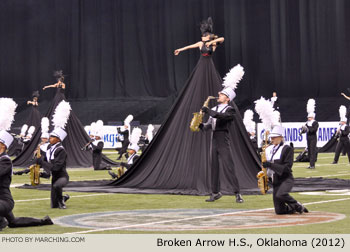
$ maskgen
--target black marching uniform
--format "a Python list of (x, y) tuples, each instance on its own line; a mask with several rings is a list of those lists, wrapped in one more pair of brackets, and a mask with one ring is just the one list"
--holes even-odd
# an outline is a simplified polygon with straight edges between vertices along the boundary
[(17, 217), (17, 218), (13, 215), (12, 210), (14, 207), (14, 202), (10, 190), (10, 186), (12, 179), (12, 162), (7, 154), (3, 153), (0, 156), (0, 230), (6, 226), (11, 227), (9, 228), (23, 227), (36, 226), (49, 225), (53, 224), (50, 218), (47, 216), (43, 219), (39, 219), (28, 217)]
[(126, 129), (123, 131), (122, 132), (120, 128), (117, 129), (119, 134), (122, 134), (122, 138), (121, 143), (122, 141), (122, 146), (121, 148), (117, 148), (119, 155), (118, 160), (121, 159), (122, 156), (125, 152), (125, 157), (128, 158), (127, 148), (128, 148), (130, 142), (129, 139), (129, 131), (130, 130)]
[(44, 169), (47, 173), (51, 173), (52, 177), (51, 188), (51, 208), (65, 208), (64, 200), (66, 200), (62, 195), (62, 191), (63, 187), (67, 185), (69, 181), (69, 177), (66, 168), (66, 164), (67, 154), (61, 142), (59, 142), (54, 145), (49, 145), (47, 151), (46, 156), (41, 158), (37, 161)]
[(232, 167), (232, 180), (234, 188), (234, 193), (239, 195), (240, 189), (238, 180), (234, 170), (234, 161), (231, 152), (230, 148), (229, 127), (234, 117), (235, 109), (227, 104), (220, 104), (211, 110), (203, 106), (202, 110), (210, 116), (206, 124), (201, 124), (200, 127), (203, 130), (213, 130), (212, 141), (212, 148), (211, 156), (212, 154), (211, 177), (211, 191), (213, 194), (217, 194), (220, 192), (219, 169), (220, 169), (219, 164), (225, 166)]
[(332, 163), (336, 163), (338, 162), (341, 151), (343, 150), (347, 153), (349, 162), (350, 162), (350, 141), (348, 136), (350, 132), (350, 127), (347, 125), (345, 124), (340, 127), (339, 137), (335, 152), (334, 162)]
[(315, 167), (315, 164), (317, 156), (317, 131), (319, 126), (318, 122), (314, 120), (310, 126), (308, 121), (305, 126), (307, 127), (307, 144), (308, 154), (310, 162), (310, 167)]
[[(124, 168), (128, 169), (136, 162), (139, 157), (136, 153), (135, 151), (135, 153), (128, 157), (128, 159), (126, 163), (125, 162), (121, 162), (120, 165), (124, 170)], [(121, 174), (120, 175), (118, 169), (117, 171), (118, 175), (115, 173), (111, 171), (108, 171), (108, 172), (113, 179), (114, 179), (118, 178)], [(124, 174), (124, 171), (121, 173)]]
[(95, 141), (90, 144), (90, 145), (92, 149), (93, 164), (94, 170), (109, 170), (110, 168), (109, 166), (102, 164), (102, 151), (104, 147), (104, 142), (101, 140), (95, 140)]
[(294, 150), (288, 145), (284, 145), (283, 142), (278, 146), (270, 145), (266, 150), (266, 155), (268, 162), (263, 163), (263, 166), (268, 169), (267, 173), (270, 178), (272, 178), (273, 192), (273, 199), (275, 211), (276, 214), (291, 214), (297, 212), (301, 213), (309, 211), (304, 207), (292, 197), (289, 193), (292, 189), (294, 184), (294, 178), (292, 172)]

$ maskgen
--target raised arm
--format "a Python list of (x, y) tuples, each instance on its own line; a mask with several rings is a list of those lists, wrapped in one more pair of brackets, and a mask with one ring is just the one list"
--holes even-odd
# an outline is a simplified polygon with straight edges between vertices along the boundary
[(183, 48), (176, 49), (174, 52), (174, 55), (178, 55), (181, 51), (184, 51), (190, 49), (199, 48), (201, 46), (202, 42), (197, 42), (197, 43), (183, 47)]
[(343, 95), (345, 99), (346, 98), (348, 100), (350, 100), (350, 97), (347, 96), (343, 93), (341, 93), (342, 97)]
[(43, 89), (44, 90), (48, 88), (56, 88), (58, 85), (58, 83), (55, 83), (55, 84), (44, 86)]

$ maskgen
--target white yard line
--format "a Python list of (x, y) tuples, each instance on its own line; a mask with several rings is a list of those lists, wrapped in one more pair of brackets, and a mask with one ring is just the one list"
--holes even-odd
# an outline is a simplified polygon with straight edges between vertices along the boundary
[[(112, 195), (109, 193), (99, 193), (97, 194), (80, 195), (69, 196), (71, 197), (69, 198), (77, 198), (90, 197), (99, 196)], [(15, 200), (15, 203), (25, 202), (36, 201), (50, 200), (50, 198), (39, 198), (35, 199), (19, 200)]]
[[(67, 234), (83, 234), (95, 232), (100, 232), (104, 231), (117, 230), (128, 228), (147, 226), (149, 226), (157, 224), (162, 224), (176, 222), (191, 220), (198, 219), (202, 219), (206, 218), (222, 216), (227, 215), (232, 215), (244, 213), (256, 212), (268, 210), (272, 210), (275, 208), (266, 208), (262, 209), (249, 210), (234, 212), (230, 212), (218, 214), (199, 216), (186, 218), (169, 220), (153, 222), (123, 226), (116, 227), (110, 228), (99, 229), (95, 229), (83, 231), (68, 233), (64, 233)], [(350, 198), (342, 198), (344, 199), (339, 199), (323, 201), (313, 202), (307, 203), (303, 205), (309, 205), (326, 203), (333, 202), (341, 201), (350, 200)]]

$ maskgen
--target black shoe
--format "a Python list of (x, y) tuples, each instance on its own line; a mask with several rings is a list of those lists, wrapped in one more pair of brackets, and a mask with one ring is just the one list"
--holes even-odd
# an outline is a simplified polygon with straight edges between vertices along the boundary
[(71, 197), (67, 194), (66, 193), (63, 197), (63, 202), (65, 202), (69, 200), (70, 198)]
[(44, 225), (53, 225), (54, 224), (49, 216), (45, 216), (41, 221), (41, 224)]
[(296, 209), (295, 208), (296, 212), (298, 212), (300, 214), (304, 213), (308, 213), (309, 212), (307, 208), (300, 203), (298, 201), (298, 205)]
[(7, 227), (8, 226), (8, 222), (4, 217), (0, 217), (0, 231)]
[(306, 168), (308, 169), (315, 169), (315, 166), (310, 166), (308, 167)]
[(63, 202), (58, 202), (58, 208), (61, 209), (66, 209), (66, 206), (64, 202), (62, 201)]
[(106, 165), (105, 170), (112, 170), (111, 166), (107, 166)]
[(205, 200), (207, 201), (205, 202), (212, 202), (221, 198), (222, 197), (222, 193), (220, 192), (216, 194), (211, 194), (210, 198)]
[(237, 193), (236, 196), (236, 203), (243, 203), (244, 201), (241, 195), (242, 194)]
[(113, 179), (117, 178), (117, 176), (114, 172), (110, 171), (108, 171), (108, 173)]
[(333, 161), (332, 164), (337, 164), (337, 162), (335, 161)]

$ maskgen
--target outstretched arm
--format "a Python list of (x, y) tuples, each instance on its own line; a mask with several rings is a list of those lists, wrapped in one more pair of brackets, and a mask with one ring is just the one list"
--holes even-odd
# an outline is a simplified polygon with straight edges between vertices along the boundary
[(342, 97), (343, 95), (345, 99), (346, 98), (348, 100), (350, 100), (350, 97), (345, 95), (344, 93), (341, 93)]
[(58, 85), (58, 83), (55, 83), (55, 84), (44, 86), (43, 89), (44, 90), (48, 88), (56, 88)]
[(181, 51), (184, 51), (189, 49), (198, 48), (200, 47), (202, 42), (197, 42), (197, 43), (183, 47), (183, 48), (176, 49), (174, 52), (174, 55), (178, 55)]

